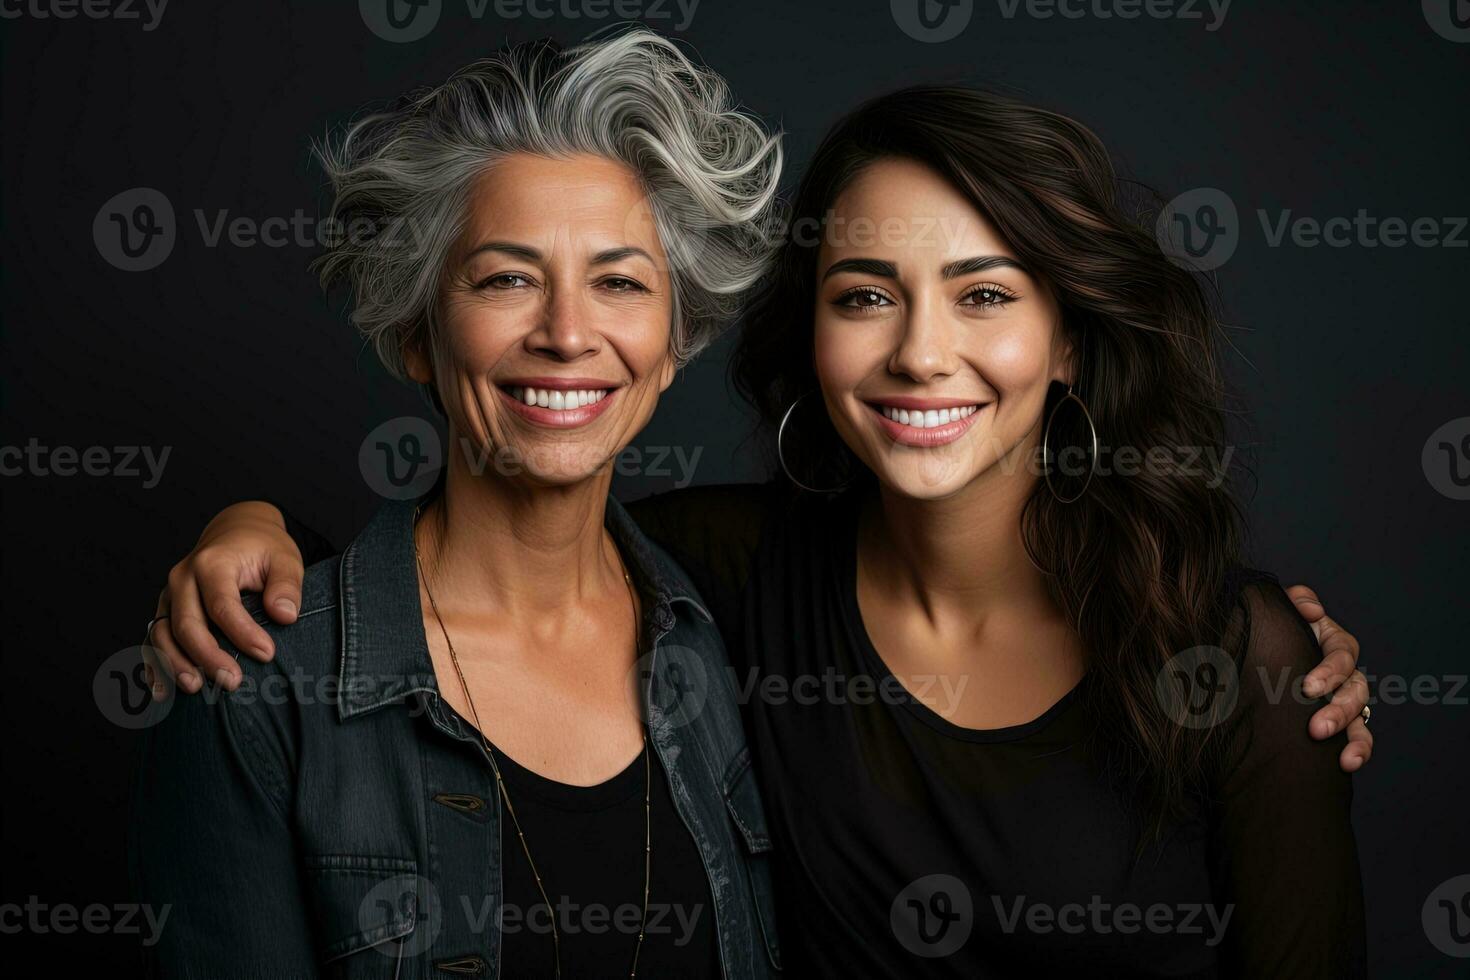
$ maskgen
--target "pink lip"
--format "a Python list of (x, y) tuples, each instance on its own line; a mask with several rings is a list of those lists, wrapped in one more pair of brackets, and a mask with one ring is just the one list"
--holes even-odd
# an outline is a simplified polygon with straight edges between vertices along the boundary
[(518, 380), (516, 384), (527, 387), (570, 390), (612, 387), (601, 400), (575, 409), (557, 410), (527, 405), (523, 401), (513, 397), (502, 388), (497, 387), (497, 391), (512, 410), (522, 417), (535, 424), (551, 428), (568, 429), (583, 426), (595, 420), (617, 397), (621, 389), (604, 383), (582, 383), (582, 379), (572, 379), (576, 384), (551, 384), (546, 382), (555, 381), (562, 382), (568, 379), (539, 379), (540, 383), (529, 380), (523, 383)]
[[(888, 418), (877, 408), (869, 406), (884, 432), (894, 441), (902, 445), (923, 448), (942, 446), (958, 440), (976, 420), (989, 404), (980, 402), (980, 408), (962, 419), (931, 428), (918, 428), (900, 423)], [(929, 404), (923, 399), (902, 399), (904, 403), (886, 400), (882, 403), (912, 410), (916, 409), (945, 408), (976, 404), (976, 402), (949, 402)]]

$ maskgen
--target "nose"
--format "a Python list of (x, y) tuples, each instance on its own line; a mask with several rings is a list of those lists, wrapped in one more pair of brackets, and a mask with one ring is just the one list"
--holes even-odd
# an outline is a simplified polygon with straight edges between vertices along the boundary
[(921, 384), (954, 373), (956, 357), (952, 327), (939, 312), (933, 299), (923, 296), (915, 296), (898, 322), (899, 335), (888, 364), (889, 373), (908, 377)]
[(537, 326), (526, 338), (526, 347), (532, 353), (568, 362), (596, 353), (599, 349), (599, 335), (592, 327), (592, 319), (584, 297), (576, 288), (557, 288), (553, 285), (548, 291)]

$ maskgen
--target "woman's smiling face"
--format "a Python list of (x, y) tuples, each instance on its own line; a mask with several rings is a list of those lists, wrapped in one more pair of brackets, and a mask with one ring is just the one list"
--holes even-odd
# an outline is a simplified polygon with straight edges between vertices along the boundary
[(818, 256), (814, 346), (814, 364), (829, 415), (843, 440), (884, 485), (905, 496), (935, 500), (951, 495), (985, 475), (1034, 480), (1032, 468), (1019, 464), (1039, 441), (1041, 419), (1050, 382), (1069, 379), (1068, 346), (1061, 331), (1058, 306), (1050, 293), (1025, 270), (992, 224), (950, 183), (925, 165), (905, 159), (882, 159), (866, 167), (835, 200)]
[(451, 253), (443, 280), (440, 307), (441, 333), (431, 361), (420, 351), (406, 352), (411, 377), (435, 385), (457, 435), (488, 463), (485, 472), (545, 485), (566, 485), (589, 478), (616, 456), (646, 424), (676, 368), (670, 347), (673, 290), (646, 196), (635, 174), (619, 162), (583, 155), (560, 160), (518, 153), (497, 162), (480, 178), (471, 197), (465, 229)]

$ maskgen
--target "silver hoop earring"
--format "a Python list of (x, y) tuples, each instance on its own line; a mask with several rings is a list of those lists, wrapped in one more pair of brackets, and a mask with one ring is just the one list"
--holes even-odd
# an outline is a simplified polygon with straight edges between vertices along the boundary
[(793, 474), (784, 457), (783, 438), (789, 422), (797, 406), (807, 394), (803, 394), (793, 401), (784, 414), (779, 425), (776, 444), (779, 465), (789, 480), (799, 488), (808, 492), (820, 494), (828, 494), (840, 492), (848, 486), (846, 482), (830, 488), (819, 488), (813, 487), (801, 481)]
[[(1057, 404), (1049, 415), (1043, 434), (1043, 459), (1046, 463), (1045, 476), (1048, 488), (1059, 502), (1069, 504), (1079, 499), (1085, 494), (1096, 471), (1099, 446), (1095, 425), (1086, 405), (1069, 384), (1066, 395)], [(1068, 400), (1075, 401), (1088, 425), (1091, 438), (1090, 467), (1080, 490), (1072, 497), (1063, 497), (1057, 490), (1052, 481), (1052, 473), (1053, 467), (1049, 444), (1052, 426), (1057, 413)]]

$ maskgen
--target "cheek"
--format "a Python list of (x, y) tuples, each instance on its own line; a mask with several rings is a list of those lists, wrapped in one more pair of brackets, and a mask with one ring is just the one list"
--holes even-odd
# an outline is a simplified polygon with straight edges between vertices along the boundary
[(819, 316), (814, 324), (813, 349), (814, 367), (821, 389), (837, 399), (882, 366), (887, 356), (881, 343), (873, 343), (877, 335), (876, 331), (845, 322), (839, 324), (825, 323)]
[(1043, 389), (1048, 385), (1051, 366), (1048, 340), (1033, 331), (1018, 329), (1003, 332), (990, 339), (977, 353), (976, 362), (984, 379), (1003, 396), (1024, 394), (1040, 385)]

